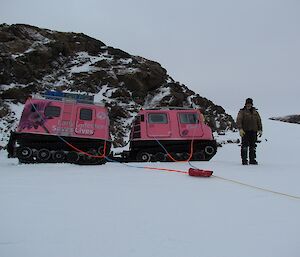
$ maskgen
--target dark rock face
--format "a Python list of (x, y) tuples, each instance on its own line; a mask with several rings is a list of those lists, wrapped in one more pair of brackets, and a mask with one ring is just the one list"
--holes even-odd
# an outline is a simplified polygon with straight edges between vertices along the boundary
[(274, 120), (285, 122), (291, 123), (300, 124), (300, 115), (287, 115), (289, 116), (279, 117), (272, 117), (269, 119)]
[(212, 102), (190, 90), (184, 85), (174, 81), (160, 64), (138, 56), (134, 56), (121, 50), (106, 45), (102, 42), (82, 34), (58, 32), (22, 24), (11, 25), (1, 24), (0, 29), (0, 116), (7, 121), (2, 129), (2, 141), (6, 140), (8, 132), (16, 126), (16, 116), (11, 110), (11, 104), (23, 103), (30, 94), (41, 92), (49, 89), (54, 90), (67, 90), (76, 92), (81, 91), (95, 94), (96, 99), (104, 102), (110, 111), (112, 137), (116, 146), (123, 146), (126, 142), (132, 120), (140, 108), (167, 106), (193, 107), (201, 109), (213, 130), (217, 131), (235, 128), (235, 123), (231, 116), (227, 115), (222, 107), (216, 105)]

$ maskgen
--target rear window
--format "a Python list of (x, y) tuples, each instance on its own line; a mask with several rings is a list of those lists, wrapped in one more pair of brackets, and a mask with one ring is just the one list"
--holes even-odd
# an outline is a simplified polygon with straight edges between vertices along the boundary
[(85, 120), (89, 121), (92, 120), (92, 116), (93, 112), (92, 109), (80, 109), (80, 120)]
[(198, 123), (198, 114), (194, 113), (180, 113), (179, 115), (180, 119), (180, 123), (185, 124), (194, 124)]
[(61, 108), (57, 106), (47, 106), (45, 109), (44, 113), (47, 118), (52, 117), (58, 117), (60, 116)]
[(149, 114), (148, 116), (148, 119), (149, 123), (156, 124), (166, 124), (168, 123), (167, 114), (163, 113), (157, 113), (153, 114)]

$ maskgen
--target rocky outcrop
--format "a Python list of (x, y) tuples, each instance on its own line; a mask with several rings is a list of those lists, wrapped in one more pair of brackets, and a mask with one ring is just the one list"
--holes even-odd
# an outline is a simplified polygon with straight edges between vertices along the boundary
[(173, 80), (159, 63), (137, 56), (132, 55), (121, 50), (106, 45), (102, 42), (83, 34), (58, 32), (23, 24), (9, 25), (1, 24), (0, 32), (0, 116), (10, 124), (2, 122), (2, 139), (4, 143), (7, 138), (6, 133), (15, 127), (17, 115), (12, 110), (12, 106), (25, 101), (29, 94), (50, 90), (66, 90), (76, 92), (86, 92), (94, 94), (96, 99), (105, 103), (110, 112), (111, 128), (115, 146), (122, 146), (126, 143), (132, 119), (141, 108), (165, 106), (192, 106), (202, 110), (210, 126), (217, 131), (231, 129), (235, 127), (234, 119), (226, 113), (224, 109), (189, 89), (184, 85)]
[(274, 120), (285, 122), (291, 123), (300, 124), (300, 115), (287, 115), (289, 116), (277, 117), (272, 117), (269, 119)]

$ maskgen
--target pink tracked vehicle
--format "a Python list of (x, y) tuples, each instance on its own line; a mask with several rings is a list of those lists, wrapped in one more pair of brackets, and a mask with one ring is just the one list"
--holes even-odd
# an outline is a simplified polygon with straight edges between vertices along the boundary
[(213, 137), (212, 131), (210, 127), (204, 123), (203, 116), (200, 111), (195, 109), (175, 108), (161, 108), (159, 109), (148, 109), (140, 111), (134, 121), (130, 138), (130, 149), (128, 153), (129, 159), (137, 161), (159, 161), (176, 160), (180, 161), (187, 160), (209, 160), (216, 154), (217, 148), (217, 144)]
[(37, 162), (67, 162), (81, 164), (100, 164), (105, 163), (105, 155), (109, 153), (111, 145), (109, 130), (109, 121), (107, 109), (104, 106), (96, 104), (90, 96), (86, 96), (75, 94), (50, 91), (45, 94), (42, 98), (30, 98), (26, 101), (20, 121), (16, 131), (11, 134), (10, 140), (8, 146), (9, 157), (17, 157), (22, 162), (28, 163)]

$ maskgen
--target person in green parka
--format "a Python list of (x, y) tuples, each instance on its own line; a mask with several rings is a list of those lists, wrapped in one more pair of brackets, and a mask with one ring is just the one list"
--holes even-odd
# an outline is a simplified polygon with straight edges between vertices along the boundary
[[(257, 110), (253, 105), (253, 101), (251, 98), (247, 98), (244, 106), (239, 112), (237, 116), (237, 127), (238, 127), (242, 142), (241, 145), (241, 152), (242, 164), (245, 165), (251, 164), (256, 165), (259, 163), (256, 160), (256, 146), (257, 136), (262, 137), (262, 124), (260, 116)], [(249, 150), (249, 163), (248, 160), (248, 148)]]

